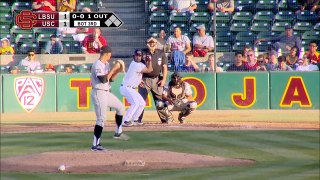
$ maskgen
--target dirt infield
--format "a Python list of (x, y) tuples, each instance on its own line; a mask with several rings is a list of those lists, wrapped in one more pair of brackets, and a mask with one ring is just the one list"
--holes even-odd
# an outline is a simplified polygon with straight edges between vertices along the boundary
[[(115, 172), (138, 171), (161, 169), (183, 168), (194, 167), (215, 167), (245, 165), (250, 165), (255, 162), (250, 160), (235, 159), (163, 151), (128, 151), (111, 150), (103, 152), (80, 151), (68, 152), (52, 152), (23, 156), (12, 157), (1, 159), (1, 172), (11, 171), (30, 172), (58, 172), (59, 165), (65, 164), (67, 168), (64, 172), (71, 173), (96, 173)], [(177, 120), (170, 124), (161, 124), (155, 111), (147, 111), (144, 117), (145, 121), (143, 126), (139, 126), (124, 128), (124, 131), (156, 131), (179, 130), (251, 130), (268, 129), (272, 130), (277, 129), (300, 129), (309, 130), (320, 129), (319, 110), (255, 110), (231, 111), (227, 110), (225, 111), (197, 111), (187, 118), (187, 124), (179, 124)], [(41, 132), (71, 132), (92, 131), (95, 123), (95, 117), (93, 112), (88, 113), (43, 113), (21, 114), (1, 114), (1, 133), (18, 133)], [(113, 131), (115, 126), (113, 118), (115, 112), (107, 112), (108, 119), (105, 126), (105, 131)], [(177, 112), (173, 114), (177, 118)]]
[[(155, 111), (146, 111), (144, 118), (145, 125), (128, 128), (123, 128), (127, 131), (144, 131), (179, 130), (206, 130), (233, 129), (245, 130), (268, 129), (320, 129), (320, 117), (319, 110), (217, 110), (213, 111), (196, 111), (187, 118), (187, 124), (180, 125), (177, 120), (170, 124), (161, 124)], [(93, 112), (86, 113), (45, 113), (19, 114), (15, 113), (5, 114), (1, 114), (1, 133), (41, 132), (55, 132), (60, 131), (67, 132), (88, 131), (92, 131), (95, 121), (95, 117)], [(114, 127), (114, 112), (108, 112), (107, 115), (108, 118), (105, 127), (106, 131), (113, 131)], [(177, 113), (174, 113), (174, 117), (177, 117)], [(37, 128), (41, 125), (41, 129)]]
[(234, 166), (241, 166), (254, 164), (256, 162), (251, 160), (237, 159), (191, 154), (156, 150), (142, 151), (133, 151), (108, 150), (101, 152), (84, 151), (74, 152), (51, 152), (31, 155), (14, 157), (1, 159), (1, 172), (38, 172), (55, 173), (59, 172), (58, 167), (63, 164), (66, 168), (65, 173), (99, 173), (118, 172), (139, 171), (163, 169), (177, 169), (195, 167), (211, 167)]

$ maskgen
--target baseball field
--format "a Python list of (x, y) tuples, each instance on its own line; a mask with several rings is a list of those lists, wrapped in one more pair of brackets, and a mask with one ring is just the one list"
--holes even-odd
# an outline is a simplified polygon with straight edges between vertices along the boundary
[[(63, 113), (1, 114), (1, 179), (133, 179), (287, 179), (320, 179), (320, 127), (319, 110), (236, 110), (218, 111), (196, 111), (187, 119), (187, 123), (180, 125), (177, 120), (170, 124), (160, 124), (155, 111), (147, 111), (145, 117), (145, 125), (125, 128), (124, 132), (132, 138), (126, 142), (112, 139), (115, 124), (113, 123), (114, 112), (108, 112), (108, 119), (102, 137), (101, 143), (107, 150), (103, 152), (94, 152), (90, 150), (95, 120), (94, 113)], [(58, 170), (59, 165), (65, 165), (65, 171)]]

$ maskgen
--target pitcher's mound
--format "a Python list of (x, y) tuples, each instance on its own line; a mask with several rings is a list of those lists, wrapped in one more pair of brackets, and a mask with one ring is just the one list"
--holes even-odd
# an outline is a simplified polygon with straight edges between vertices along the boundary
[(102, 173), (115, 172), (138, 171), (164, 169), (189, 168), (194, 167), (212, 167), (233, 166), (250, 165), (256, 162), (255, 161), (242, 159), (236, 159), (193, 154), (181, 153), (167, 151), (155, 150), (132, 151), (126, 150), (108, 150), (100, 152), (85, 151), (63, 152), (50, 152), (38, 154), (5, 158), (1, 159), (1, 172), (59, 172), (57, 168), (61, 165), (65, 165), (66, 168), (64, 172), (69, 173)]

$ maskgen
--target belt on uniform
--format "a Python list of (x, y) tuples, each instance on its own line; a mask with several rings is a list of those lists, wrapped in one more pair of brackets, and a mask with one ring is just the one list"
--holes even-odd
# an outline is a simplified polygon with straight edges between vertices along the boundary
[(130, 85), (125, 85), (121, 84), (121, 86), (128, 87), (128, 88), (137, 89), (137, 87), (129, 86)]
[(107, 92), (110, 90), (98, 89), (94, 88), (94, 90), (108, 91)]
[(158, 76), (153, 76), (151, 77), (146, 77), (144, 78), (149, 78), (154, 79), (160, 77)]

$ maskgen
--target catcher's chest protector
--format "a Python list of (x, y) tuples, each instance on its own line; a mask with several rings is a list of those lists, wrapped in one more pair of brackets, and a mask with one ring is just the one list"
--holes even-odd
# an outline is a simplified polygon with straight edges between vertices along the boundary
[(179, 88), (173, 87), (175, 86), (170, 86), (169, 89), (169, 97), (175, 99), (184, 99), (185, 97), (185, 87), (184, 83), (181, 83), (181, 86)]

